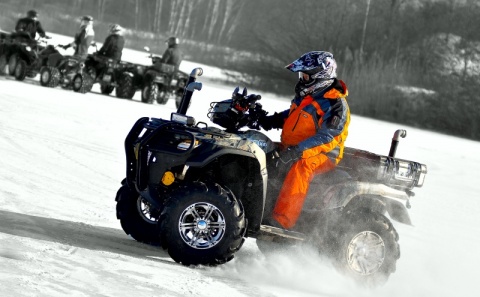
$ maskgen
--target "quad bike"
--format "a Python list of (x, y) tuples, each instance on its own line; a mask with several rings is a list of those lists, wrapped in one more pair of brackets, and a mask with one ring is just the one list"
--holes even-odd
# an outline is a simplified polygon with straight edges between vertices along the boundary
[(55, 60), (51, 60), (52, 55), (50, 55), (46, 66), (41, 67), (40, 72), (40, 83), (42, 86), (54, 88), (59, 85), (65, 89), (73, 89), (74, 92), (78, 92), (84, 94), (90, 91), (94, 82), (91, 76), (85, 70), (85, 63), (76, 57), (74, 56), (62, 56), (58, 62)]
[(52, 45), (46, 45), (47, 41), (44, 39), (38, 39), (34, 44), (28, 45), (24, 47), (20, 47), (16, 55), (17, 59), (16, 64), (14, 71), (14, 75), (16, 80), (23, 81), (27, 77), (34, 78), (38, 74), (39, 74), (42, 67), (47, 65), (48, 58), (50, 54), (58, 53), (56, 46)]
[(143, 79), (146, 67), (147, 66), (132, 63), (124, 61), (120, 61), (118, 66), (116, 78), (117, 82), (115, 90), (118, 98), (128, 99), (132, 99), (135, 94), (137, 90), (141, 90), (143, 86)]
[(97, 48), (97, 52), (93, 54), (89, 54), (85, 60), (85, 64), (86, 72), (89, 73), (93, 80), (93, 84), (98, 83), (100, 84), (100, 89), (102, 94), (108, 95), (112, 93), (115, 88), (117, 84), (116, 79), (118, 73), (117, 69), (119, 65), (117, 61), (113, 59), (102, 55), (98, 53), (98, 49), (96, 43), (91, 44)]
[(201, 90), (202, 85), (195, 79), (203, 73), (200, 67), (191, 72), (179, 109), (169, 119), (141, 117), (134, 125), (124, 141), (127, 163), (126, 177), (116, 195), (118, 218), (124, 231), (138, 241), (162, 246), (176, 262), (186, 265), (215, 265), (228, 262), (241, 247), (246, 237), (255, 238), (261, 251), (267, 245), (284, 245), (307, 244), (333, 259), (336, 267), (360, 282), (371, 286), (383, 284), (396, 269), (396, 263), (400, 256), (399, 237), (390, 219), (407, 224), (411, 224), (407, 209), (414, 194), (412, 189), (423, 185), (427, 170), (424, 164), (396, 158), (395, 153), (400, 137), (405, 137), (406, 130), (396, 130), (388, 157), (354, 148), (345, 148), (343, 159), (335, 170), (315, 177), (312, 181), (301, 216), (292, 231), (276, 228), (262, 223), (271, 211), (286, 173), (277, 166), (279, 158), (278, 145), (258, 130), (260, 117), (267, 114), (258, 101), (261, 96), (235, 90), (231, 99), (210, 103), (209, 118), (222, 129), (199, 122), (186, 114), (194, 90)]
[[(177, 70), (174, 65), (165, 64), (161, 62), (161, 56), (148, 55), (151, 59), (153, 65), (147, 68), (144, 78), (141, 101), (145, 103), (152, 103), (155, 101), (159, 104), (166, 104), (170, 96), (174, 95), (177, 108), (179, 107), (185, 85), (188, 78), (188, 74)], [(150, 52), (150, 48), (145, 47), (146, 52)]]
[[(10, 34), (2, 33), (2, 40), (0, 60), (0, 71), (3, 75), (3, 73), (14, 76), (16, 67), (19, 61), (23, 59), (28, 59), (27, 56), (33, 55), (32, 51), (39, 51), (45, 48), (41, 42), (31, 38), (29, 34), (25, 32), (14, 32)], [(8, 70), (5, 69), (8, 64)]]

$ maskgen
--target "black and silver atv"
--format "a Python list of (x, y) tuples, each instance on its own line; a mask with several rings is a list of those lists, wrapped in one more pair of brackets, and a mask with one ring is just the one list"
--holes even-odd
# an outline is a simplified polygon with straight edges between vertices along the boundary
[(264, 245), (307, 244), (335, 260), (337, 267), (364, 284), (373, 285), (384, 283), (395, 270), (400, 254), (398, 241), (399, 237), (390, 220), (411, 224), (407, 209), (414, 194), (412, 189), (423, 185), (427, 170), (426, 165), (393, 157), (400, 137), (405, 137), (405, 130), (396, 130), (389, 155), (384, 156), (353, 148), (346, 148), (343, 159), (334, 171), (318, 176), (313, 180), (300, 218), (293, 230), (285, 230), (263, 225), (262, 221), (271, 210), (276, 199), (284, 176), (276, 166), (278, 158), (277, 145), (258, 129), (258, 118), (266, 113), (258, 102), (260, 96), (234, 90), (232, 99), (210, 103), (209, 119), (226, 129), (219, 129), (186, 115), (193, 92), (201, 89), (201, 83), (195, 81), (203, 72), (197, 67), (191, 73), (177, 113), (171, 113), (171, 120), (156, 118), (139, 118), (125, 139), (127, 165), (126, 176), (117, 194), (117, 216), (125, 232), (138, 241), (162, 246), (176, 262), (186, 265), (217, 265), (231, 260), (247, 237), (255, 238), (261, 251)]

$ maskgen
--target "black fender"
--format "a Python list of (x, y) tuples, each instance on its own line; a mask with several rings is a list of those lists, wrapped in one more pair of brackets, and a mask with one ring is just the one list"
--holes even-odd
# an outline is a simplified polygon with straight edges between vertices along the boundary
[(239, 148), (222, 147), (216, 150), (209, 150), (209, 153), (195, 155), (187, 160), (186, 164), (191, 168), (205, 168), (216, 159), (220, 159), (224, 156), (237, 156), (241, 158), (247, 158), (258, 165), (258, 172), (247, 172), (252, 180), (241, 190), (241, 194), (237, 193), (234, 188), (231, 189), (240, 201), (246, 210), (246, 217), (248, 221), (248, 230), (255, 232), (259, 230), (264, 213), (267, 195), (268, 175), (266, 164), (266, 156), (262, 149), (254, 142), (248, 141), (248, 149), (245, 151), (245, 147)]

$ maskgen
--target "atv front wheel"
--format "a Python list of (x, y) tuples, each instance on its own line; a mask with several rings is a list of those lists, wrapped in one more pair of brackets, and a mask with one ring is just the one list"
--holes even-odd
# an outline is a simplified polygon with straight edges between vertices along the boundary
[(152, 104), (156, 99), (158, 95), (158, 85), (155, 83), (149, 83), (145, 85), (142, 91), (142, 95), (141, 100), (143, 103), (147, 103)]
[(157, 223), (159, 212), (136, 192), (132, 190), (125, 184), (118, 190), (116, 198), (117, 204), (116, 209), (117, 217), (120, 221), (121, 226), (125, 233), (140, 242), (155, 245), (160, 245), (160, 238), (157, 231)]
[(339, 269), (352, 277), (361, 284), (371, 287), (382, 285), (388, 280), (390, 274), (396, 271), (396, 262), (400, 256), (400, 248), (398, 242), (398, 234), (389, 220), (382, 214), (365, 209), (359, 209), (346, 213), (343, 218), (336, 249), (336, 264)]
[(119, 98), (128, 99), (132, 99), (136, 91), (134, 84), (134, 78), (131, 76), (123, 72), (117, 82), (117, 87), (115, 88), (116, 92), (116, 96)]
[(14, 76), (15, 74), (15, 79), (19, 81), (23, 81), (27, 75), (28, 66), (25, 60), (21, 59), (20, 59), (17, 64), (16, 66)]
[(101, 93), (105, 95), (110, 95), (113, 91), (115, 87), (110, 85), (102, 84), (100, 86)]
[(15, 69), (17, 64), (18, 58), (17, 54), (12, 54), (9, 59), (8, 63), (9, 69), (8, 74), (12, 76), (15, 74)]
[(84, 94), (88, 92), (92, 89), (93, 83), (93, 81), (90, 75), (86, 73), (79, 73), (75, 75), (73, 79), (73, 83), (72, 87), (74, 92), (78, 92)]
[(233, 193), (217, 184), (209, 185), (200, 182), (196, 182), (176, 190), (166, 204), (159, 220), (159, 226), (162, 245), (168, 252), (173, 260), (184, 265), (208, 265), (212, 266), (225, 263), (233, 259), (235, 252), (239, 250), (243, 243), (246, 229), (246, 223), (243, 206), (235, 197)]
[(158, 104), (160, 104), (165, 105), (168, 101), (169, 97), (169, 93), (166, 88), (167, 87), (163, 86), (159, 88), (157, 97), (156, 98)]
[(54, 67), (45, 66), (41, 68), (40, 73), (40, 83), (42, 86), (54, 88), (58, 86), (61, 77), (60, 73), (58, 69)]

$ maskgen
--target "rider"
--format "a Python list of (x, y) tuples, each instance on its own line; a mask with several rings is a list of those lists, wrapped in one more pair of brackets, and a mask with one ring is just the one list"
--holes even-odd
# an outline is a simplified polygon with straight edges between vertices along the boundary
[(100, 55), (119, 61), (121, 60), (123, 50), (125, 42), (123, 35), (125, 30), (124, 28), (117, 24), (110, 25), (109, 34), (106, 39), (99, 51), (98, 51)]
[(175, 71), (178, 71), (179, 66), (182, 60), (182, 53), (179, 47), (179, 39), (176, 37), (169, 37), (166, 41), (168, 48), (167, 48), (162, 56), (161, 63), (169, 64), (175, 66)]
[(66, 49), (70, 47), (74, 47), (75, 49), (74, 57), (76, 57), (81, 60), (85, 60), (88, 54), (88, 50), (90, 46), (93, 41), (95, 34), (93, 27), (93, 17), (86, 15), (80, 18), (81, 22), (79, 32), (75, 36), (73, 42), (62, 47)]
[[(125, 29), (117, 24), (112, 24), (109, 29), (109, 34), (105, 40), (102, 46), (98, 51), (98, 55), (101, 56), (112, 59), (116, 61), (120, 61), (122, 56), (122, 52), (124, 47), (125, 41), (123, 35)], [(105, 64), (95, 59), (91, 59), (86, 63), (95, 70), (95, 77), (98, 77), (101, 73), (103, 68), (105, 70)]]
[(35, 39), (37, 32), (41, 37), (49, 39), (52, 37), (46, 35), (45, 31), (43, 29), (41, 24), (38, 20), (38, 15), (37, 11), (33, 10), (31, 10), (27, 12), (27, 16), (18, 20), (15, 29), (16, 32), (23, 32), (28, 33), (31, 39)]
[(271, 217), (267, 218), (263, 223), (276, 227), (290, 229), (295, 225), (300, 214), (309, 188), (309, 184), (315, 174), (321, 174), (334, 169), (343, 156), (344, 145), (348, 132), (348, 127), (350, 120), (350, 113), (346, 98), (348, 94), (347, 87), (344, 82), (336, 78), (336, 71), (337, 65), (332, 54), (324, 51), (312, 51), (305, 54), (285, 67), (289, 70), (299, 74), (299, 80), (295, 88), (295, 95), (288, 110), (260, 118), (260, 125), (266, 130), (282, 128), (281, 137), (280, 165), (285, 169), (289, 169), (278, 197)]

